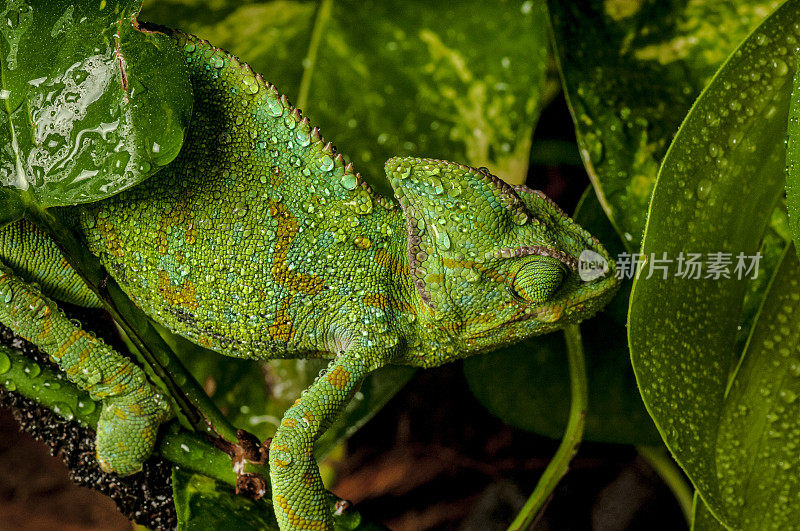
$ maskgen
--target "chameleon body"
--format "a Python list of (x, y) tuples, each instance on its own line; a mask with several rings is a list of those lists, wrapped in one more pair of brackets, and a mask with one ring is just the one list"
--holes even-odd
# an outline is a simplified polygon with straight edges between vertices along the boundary
[[(260, 358), (330, 357), (330, 366), (287, 412), (269, 449), (273, 502), (281, 529), (330, 529), (333, 523), (312, 451), (314, 442), (336, 417), (371, 371), (390, 363), (430, 367), (506, 345), (587, 318), (603, 306), (618, 288), (612, 262), (600, 244), (543, 195), (523, 186), (512, 187), (484, 170), (432, 159), (392, 158), (385, 167), (398, 201), (380, 198), (282, 95), (238, 59), (196, 38), (174, 32), (173, 37), (186, 56), (196, 101), (189, 132), (179, 157), (146, 183), (97, 204), (71, 208), (76, 229), (134, 302), (157, 322), (199, 344), (227, 355)], [(0, 255), (8, 268), (0, 281), (0, 295), (15, 290), (0, 318), (40, 344), (59, 312), (47, 296), (87, 305), (98, 303), (43, 233), (25, 221), (0, 230)], [(98, 445), (99, 459), (108, 470), (134, 472), (143, 460), (140, 441), (165, 418), (161, 399), (137, 373), (126, 385), (113, 386), (115, 375), (106, 371), (93, 386), (113, 387), (115, 402), (140, 397), (141, 417), (127, 411), (98, 428), (118, 437), (121, 449), (134, 448), (138, 451), (106, 453)], [(99, 343), (82, 346), (75, 361), (61, 365), (69, 373), (91, 372), (99, 363), (129, 372), (116, 353)], [(587, 249), (599, 254), (611, 265), (606, 275), (587, 283), (577, 273), (578, 257)], [(48, 310), (35, 326), (25, 325), (19, 307), (41, 297)], [(46, 341), (71, 343), (81, 334), (73, 324)], [(25, 282), (38, 282), (43, 294)]]

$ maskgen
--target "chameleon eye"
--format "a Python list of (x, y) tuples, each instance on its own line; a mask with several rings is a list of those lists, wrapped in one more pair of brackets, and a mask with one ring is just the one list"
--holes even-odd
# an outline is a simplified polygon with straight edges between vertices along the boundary
[(527, 261), (517, 272), (513, 281), (513, 290), (516, 296), (527, 302), (537, 303), (547, 301), (558, 289), (566, 277), (566, 270), (562, 263), (553, 257), (536, 256)]

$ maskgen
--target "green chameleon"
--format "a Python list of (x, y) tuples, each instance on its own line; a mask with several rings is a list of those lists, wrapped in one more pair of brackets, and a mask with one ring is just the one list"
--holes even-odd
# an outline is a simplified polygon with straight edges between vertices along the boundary
[[(394, 157), (384, 165), (398, 201), (377, 195), (278, 91), (235, 57), (191, 36), (169, 32), (185, 54), (196, 102), (188, 135), (179, 157), (145, 184), (103, 201), (67, 210), (77, 231), (130, 297), (150, 318), (192, 341), (226, 355), (259, 359), (323, 357), (331, 360), (328, 367), (286, 413), (268, 450), (274, 509), (281, 529), (331, 529), (333, 520), (312, 451), (315, 442), (357, 391), (365, 376), (388, 363), (432, 367), (561, 328), (591, 316), (609, 300), (618, 286), (612, 261), (598, 241), (571, 220), (547, 197), (524, 186), (510, 186), (485, 170), (433, 159)], [(0, 230), (0, 321), (44, 349), (71, 379), (104, 403), (97, 434), (97, 456), (104, 469), (122, 474), (135, 474), (154, 447), (158, 426), (172, 415), (164, 397), (149, 383), (141, 369), (65, 317), (50, 298), (91, 307), (100, 303), (67, 263), (51, 239), (24, 219)], [(583, 281), (577, 267), (584, 251), (596, 252), (609, 266), (597, 279)]]

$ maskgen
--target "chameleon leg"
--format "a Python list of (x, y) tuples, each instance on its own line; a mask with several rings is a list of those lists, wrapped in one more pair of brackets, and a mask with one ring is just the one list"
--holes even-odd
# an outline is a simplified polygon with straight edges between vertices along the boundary
[(329, 426), (355, 393), (366, 375), (375, 368), (361, 355), (349, 351), (332, 361), (327, 370), (309, 387), (286, 413), (277, 432), (270, 445), (270, 472), (276, 518), (282, 530), (333, 530), (333, 519), (328, 506), (328, 501), (318, 468), (313, 456), (313, 445), (319, 437)]
[(39, 289), (17, 277), (12, 271), (0, 264), (0, 321), (25, 339), (35, 344), (50, 356), (76, 385), (89, 392), (93, 399), (102, 399), (103, 406), (97, 429), (96, 450), (98, 461), (104, 470), (126, 476), (139, 471), (143, 462), (153, 450), (159, 425), (171, 417), (172, 413), (165, 399), (152, 388), (141, 369), (94, 336), (83, 330), (67, 318), (54, 302), (43, 295)]

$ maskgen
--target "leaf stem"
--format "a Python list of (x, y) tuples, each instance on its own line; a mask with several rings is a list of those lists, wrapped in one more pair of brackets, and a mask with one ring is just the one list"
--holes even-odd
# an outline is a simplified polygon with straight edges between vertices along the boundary
[(568, 471), (569, 463), (582, 439), (588, 402), (588, 387), (586, 369), (581, 337), (578, 325), (569, 325), (564, 331), (566, 341), (571, 387), (571, 406), (567, 426), (561, 444), (539, 480), (538, 484), (518, 515), (508, 528), (512, 531), (529, 529), (544, 508), (557, 484)]
[(693, 493), (683, 474), (674, 461), (666, 448), (645, 446), (636, 446), (639, 453), (658, 474), (664, 482), (670, 489), (679, 505), (689, 526), (691, 526), (692, 519)]
[(310, 89), (311, 81), (316, 62), (317, 54), (324, 29), (331, 15), (333, 0), (323, 0), (318, 10), (315, 20), (308, 51), (303, 63), (304, 69), (296, 103), (296, 107), (303, 110), (306, 106)]

